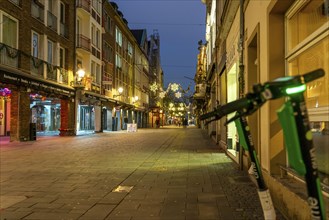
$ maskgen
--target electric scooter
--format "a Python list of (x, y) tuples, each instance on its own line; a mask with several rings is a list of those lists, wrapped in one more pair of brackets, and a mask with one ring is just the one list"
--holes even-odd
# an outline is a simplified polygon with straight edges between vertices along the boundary
[[(238, 131), (240, 130), (239, 135), (242, 141), (243, 145), (248, 146), (248, 139), (251, 135), (243, 132), (248, 130), (249, 126), (244, 122), (245, 116), (250, 115), (261, 107), (266, 101), (285, 97), (286, 99), (284, 104), (277, 112), (279, 120), (283, 129), (285, 144), (287, 152), (289, 164), (300, 175), (304, 176), (307, 188), (308, 196), (308, 202), (311, 214), (313, 219), (317, 219), (326, 220), (326, 214), (322, 196), (320, 180), (318, 176), (318, 172), (313, 141), (304, 95), (303, 93), (306, 89), (306, 83), (310, 82), (324, 76), (324, 72), (321, 68), (302, 75), (281, 77), (269, 82), (262, 84), (258, 84), (253, 87), (253, 92), (247, 93), (245, 97), (226, 104), (217, 108), (213, 111), (200, 116), (201, 121), (210, 118), (214, 118), (209, 121), (218, 120), (222, 117), (233, 112), (237, 112), (234, 117), (227, 122), (237, 121)], [(257, 180), (260, 192), (266, 186), (262, 184), (262, 176), (255, 152), (252, 148), (245, 147), (249, 152), (251, 156), (251, 161), (254, 160), (255, 166), (255, 176), (259, 174), (261, 178)], [(263, 206), (263, 202), (261, 200), (265, 218), (268, 216)]]

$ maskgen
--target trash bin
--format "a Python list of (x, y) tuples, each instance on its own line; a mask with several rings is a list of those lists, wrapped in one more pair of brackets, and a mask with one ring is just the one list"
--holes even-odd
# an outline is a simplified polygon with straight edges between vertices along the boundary
[(30, 123), (30, 139), (31, 141), (36, 140), (36, 123)]

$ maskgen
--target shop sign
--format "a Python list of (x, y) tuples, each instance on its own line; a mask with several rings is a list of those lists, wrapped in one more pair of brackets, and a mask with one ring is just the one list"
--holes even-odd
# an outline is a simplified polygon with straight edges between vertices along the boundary
[(20, 76), (17, 76), (2, 72), (0, 72), (0, 78), (2, 82), (5, 82), (16, 85), (28, 87), (33, 87), (39, 89), (37, 90), (51, 91), (57, 93), (68, 95), (73, 95), (74, 93), (73, 91), (67, 90), (45, 82), (40, 82), (34, 81), (28, 78)]
[(127, 126), (127, 132), (137, 132), (137, 124), (133, 123), (128, 123)]
[(102, 84), (105, 85), (112, 85), (112, 80), (108, 80), (110, 81), (102, 81)]

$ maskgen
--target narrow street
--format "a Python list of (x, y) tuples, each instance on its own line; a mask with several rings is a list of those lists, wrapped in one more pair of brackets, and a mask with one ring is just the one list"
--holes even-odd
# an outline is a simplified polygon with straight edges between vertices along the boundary
[(221, 219), (225, 220), (238, 219), (263, 219), (261, 206), (258, 197), (256, 188), (246, 173), (240, 170), (206, 135), (206, 131), (192, 127), (185, 128), (172, 126), (158, 129), (141, 129), (134, 133), (120, 132), (104, 133), (72, 137), (61, 137), (57, 136), (40, 138), (35, 142), (18, 142), (1, 145), (1, 175), (0, 180), (1, 204), (0, 219), (82, 219), (93, 220), (97, 219), (168, 220)]

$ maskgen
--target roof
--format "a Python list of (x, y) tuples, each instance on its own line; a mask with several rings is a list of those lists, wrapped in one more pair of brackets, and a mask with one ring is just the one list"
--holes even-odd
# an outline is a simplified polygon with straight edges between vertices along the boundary
[(147, 36), (146, 35), (146, 29), (132, 29), (131, 31), (134, 36), (135, 37), (137, 41), (140, 46), (144, 46), (143, 45), (145, 41)]

